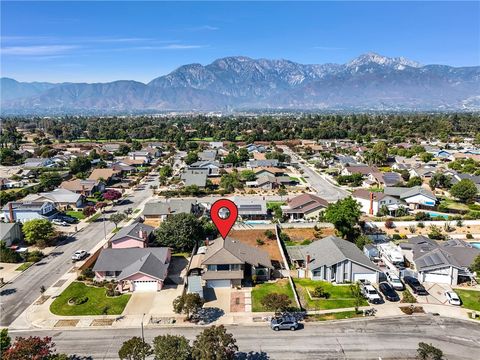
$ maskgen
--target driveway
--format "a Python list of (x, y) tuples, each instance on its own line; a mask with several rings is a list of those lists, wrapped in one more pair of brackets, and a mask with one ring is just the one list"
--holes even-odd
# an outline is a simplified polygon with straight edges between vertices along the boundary
[(204, 307), (217, 308), (222, 309), (225, 313), (229, 313), (230, 311), (231, 297), (233, 289), (229, 288), (210, 288), (204, 287), (204, 297), (206, 301)]
[(174, 315), (172, 304), (174, 299), (178, 296), (182, 294), (182, 286), (173, 286), (171, 287), (167, 286), (167, 287), (158, 292), (133, 292), (130, 300), (121, 315), (140, 315), (144, 314), (159, 315)]
[(430, 283), (423, 283), (423, 285), (430, 295), (425, 296), (416, 296), (418, 303), (439, 304), (447, 304), (447, 299), (444, 294), (447, 291), (451, 291), (451, 286), (446, 284)]

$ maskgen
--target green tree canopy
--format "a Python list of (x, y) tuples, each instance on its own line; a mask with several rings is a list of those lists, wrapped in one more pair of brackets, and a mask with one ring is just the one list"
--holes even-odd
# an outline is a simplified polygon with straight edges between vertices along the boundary
[(468, 179), (462, 179), (457, 183), (452, 186), (450, 190), (451, 195), (457, 198), (462, 202), (467, 203), (473, 202), (478, 192), (476, 185), (472, 180)]
[(284, 311), (291, 307), (292, 307), (292, 303), (290, 299), (287, 294), (273, 293), (269, 293), (261, 299), (261, 303), (263, 307), (269, 311), (279, 312)]
[(190, 360), (192, 350), (188, 340), (184, 336), (178, 335), (172, 335), (168, 334), (158, 336), (153, 339), (153, 353), (155, 357), (155, 360)]
[(40, 175), (39, 179), (40, 181), (40, 185), (46, 189), (47, 190), (51, 190), (56, 187), (57, 187), (62, 183), (62, 179), (61, 175), (57, 172), (44, 172)]
[(173, 304), (173, 308), (175, 313), (182, 314), (186, 314), (188, 319), (189, 319), (192, 314), (194, 314), (202, 308), (204, 301), (197, 293), (186, 293), (181, 295), (174, 299)]
[(86, 172), (91, 168), (91, 162), (87, 157), (83, 156), (80, 156), (70, 161), (69, 166), (71, 175), (72, 174), (74, 174)]
[(163, 222), (156, 231), (156, 240), (159, 245), (171, 247), (177, 251), (191, 251), (193, 248), (196, 242), (204, 237), (204, 233), (202, 223), (192, 214), (181, 213), (183, 214), (175, 214)]
[(236, 341), (232, 334), (228, 333), (223, 325), (218, 326), (214, 326), (207, 328), (199, 334), (193, 344), (192, 358), (195, 360), (232, 360), (235, 358), (235, 354), (238, 350), (238, 346), (236, 345)]
[(133, 337), (123, 343), (118, 353), (120, 360), (142, 360), (152, 354), (151, 347), (148, 343), (144, 342), (141, 337)]
[(346, 199), (339, 200), (335, 203), (329, 205), (325, 211), (325, 220), (332, 223), (341, 236), (350, 240), (354, 239), (355, 232), (355, 228), (361, 215), (360, 204), (355, 200), (351, 197), (344, 198)]
[(192, 151), (188, 153), (184, 160), (187, 165), (190, 165), (199, 160), (198, 153), (193, 151)]
[(25, 241), (29, 244), (36, 244), (42, 247), (47, 245), (54, 235), (54, 228), (52, 224), (49, 220), (45, 219), (33, 219), (24, 223), (22, 229), (24, 235)]

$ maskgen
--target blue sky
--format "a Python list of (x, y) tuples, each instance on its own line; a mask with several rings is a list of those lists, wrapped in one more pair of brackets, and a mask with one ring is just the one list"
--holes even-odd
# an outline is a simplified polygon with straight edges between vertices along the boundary
[(174, 70), (178, 66), (189, 63), (207, 64), (219, 57), (242, 55), (258, 58), (283, 58), (303, 63), (346, 62), (363, 53), (371, 51), (388, 56), (403, 56), (425, 64), (438, 63), (460, 66), (480, 65), (479, 2), (201, 2), (59, 2), (1, 2), (1, 75), (24, 81), (68, 81), (81, 82), (110, 81), (118, 79), (131, 79), (145, 82)]

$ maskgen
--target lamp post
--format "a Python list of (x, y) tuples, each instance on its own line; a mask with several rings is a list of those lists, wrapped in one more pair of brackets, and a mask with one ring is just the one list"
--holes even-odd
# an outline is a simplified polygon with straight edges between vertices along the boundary
[(104, 209), (103, 208), (101, 209), (103, 221), (104, 234), (104, 238), (105, 240), (107, 236), (106, 225), (104, 213)]

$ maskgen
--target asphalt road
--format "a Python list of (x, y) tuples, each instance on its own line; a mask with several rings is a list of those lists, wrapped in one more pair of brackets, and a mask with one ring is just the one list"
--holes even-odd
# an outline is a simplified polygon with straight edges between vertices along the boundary
[[(420, 341), (432, 344), (443, 351), (447, 359), (477, 359), (480, 352), (480, 324), (465, 321), (429, 316), (416, 316), (386, 319), (373, 319), (331, 323), (307, 323), (304, 328), (295, 332), (287, 331), (275, 332), (266, 327), (240, 326), (228, 327), (228, 331), (233, 333), (240, 351), (246, 354), (253, 352), (252, 356), (243, 358), (252, 360), (283, 359), (415, 359), (416, 350)], [(10, 336), (52, 336), (58, 351), (73, 355), (95, 359), (118, 359), (118, 350), (124, 341), (134, 336), (141, 336), (141, 329), (93, 329), (61, 331), (12, 331)], [(148, 343), (156, 336), (166, 334), (181, 334), (192, 340), (202, 328), (190, 328), (152, 329), (146, 328), (144, 337)]]
[[(9, 326), (29, 305), (33, 303), (40, 294), (40, 287), (43, 285), (46, 289), (52, 285), (64, 274), (72, 267), (71, 255), (78, 249), (90, 250), (104, 238), (104, 225), (101, 217), (97, 221), (90, 224), (64, 244), (58, 245), (51, 254), (40, 262), (28, 269), (19, 276), (11, 283), (1, 288), (0, 296), (0, 326)], [(116, 211), (123, 211), (129, 208), (134, 208), (147, 198), (152, 195), (152, 190), (148, 189), (150, 184), (158, 184), (158, 180), (156, 177), (155, 181), (147, 182), (144, 186), (144, 190), (135, 191), (128, 198), (130, 202), (123, 205), (118, 205), (114, 207), (114, 211), (106, 214), (106, 218)], [(106, 226), (107, 234), (114, 229), (114, 224), (106, 219)]]
[(289, 155), (292, 159), (297, 161), (300, 168), (304, 172), (304, 176), (311, 186), (317, 192), (318, 196), (330, 202), (334, 202), (340, 199), (346, 198), (349, 194), (347, 191), (331, 183), (327, 180), (321, 176), (315, 171), (308, 166), (300, 162), (302, 159), (295, 153), (289, 148), (285, 146), (281, 146), (285, 153)]

